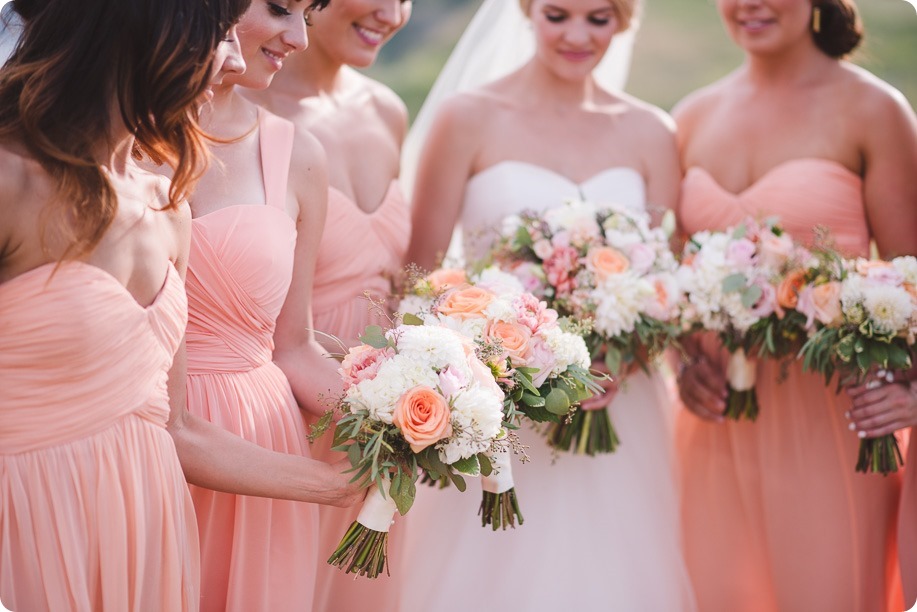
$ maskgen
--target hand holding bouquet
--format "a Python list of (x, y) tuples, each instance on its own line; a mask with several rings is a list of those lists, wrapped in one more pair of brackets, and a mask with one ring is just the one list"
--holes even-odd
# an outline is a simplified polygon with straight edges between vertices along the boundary
[(384, 333), (380, 327), (370, 327), (361, 339), (365, 343), (349, 350), (340, 368), (346, 390), (338, 407), (344, 415), (335, 427), (334, 450), (347, 451), (356, 479), (369, 477), (374, 483), (358, 517), (328, 561), (350, 573), (376, 578), (387, 566), (387, 532), (395, 512), (406, 513), (413, 503), (419, 470), (435, 480), (450, 478), (461, 491), (466, 487), (462, 475), (491, 474), (494, 470), (492, 457), (504, 451), (503, 394), (489, 369), (477, 359), (469, 342), (447, 328), (403, 325)]
[[(822, 256), (822, 265), (812, 272), (810, 281), (800, 290), (798, 309), (807, 316), (806, 326), (814, 331), (802, 350), (805, 368), (821, 372), (828, 382), (836, 371), (840, 374), (837, 386), (861, 384), (870, 373), (877, 369), (902, 371), (910, 369), (917, 328), (917, 260), (913, 257), (899, 257), (890, 261), (842, 260), (836, 255), (829, 253)], [(877, 438), (861, 440), (856, 471), (887, 473), (896, 471), (902, 459), (894, 433)]]

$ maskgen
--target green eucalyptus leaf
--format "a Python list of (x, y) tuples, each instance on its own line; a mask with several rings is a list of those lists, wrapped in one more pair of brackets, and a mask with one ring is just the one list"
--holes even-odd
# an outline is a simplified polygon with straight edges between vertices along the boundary
[(424, 321), (418, 316), (414, 314), (410, 313), (402, 314), (402, 322), (404, 325), (419, 326), (424, 325)]
[(381, 349), (389, 346), (389, 342), (385, 335), (384, 331), (381, 326), (373, 325), (367, 327), (364, 332), (359, 338), (361, 342), (370, 346)]

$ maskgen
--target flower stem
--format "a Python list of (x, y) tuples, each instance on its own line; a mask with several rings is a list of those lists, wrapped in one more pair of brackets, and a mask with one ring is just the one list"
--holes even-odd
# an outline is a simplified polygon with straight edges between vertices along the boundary
[(515, 489), (511, 488), (507, 492), (497, 494), (484, 491), (479, 513), (482, 519), (482, 526), (491, 525), (494, 531), (501, 527), (504, 531), (508, 526), (514, 528), (516, 518), (521, 526), (524, 522)]
[(387, 552), (388, 533), (372, 530), (354, 521), (329, 559), (328, 563), (342, 569), (347, 573), (355, 573), (372, 579), (378, 577), (384, 570), (388, 576)]
[(759, 406), (755, 390), (754, 388), (740, 391), (728, 386), (727, 404), (725, 416), (737, 421), (742, 419), (743, 417), (753, 422), (757, 419), (759, 412)]
[(897, 471), (899, 466), (904, 464), (901, 452), (894, 434), (889, 434), (877, 438), (861, 440), (860, 444), (856, 471), (864, 473), (880, 473), (884, 475)]
[(611, 422), (607, 407), (592, 411), (577, 410), (570, 418), (569, 422), (563, 422), (552, 425), (547, 434), (551, 445), (560, 450), (569, 451), (575, 445), (575, 453), (591, 456), (597, 454), (610, 453), (614, 452), (620, 443), (619, 439)]

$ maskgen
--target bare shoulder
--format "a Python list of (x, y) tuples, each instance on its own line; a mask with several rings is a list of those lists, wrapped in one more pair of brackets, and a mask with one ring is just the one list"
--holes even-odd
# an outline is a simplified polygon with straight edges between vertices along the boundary
[(619, 105), (623, 105), (624, 116), (636, 126), (649, 135), (666, 136), (671, 137), (675, 131), (675, 122), (667, 112), (656, 106), (625, 93), (617, 93), (616, 97)]
[(436, 122), (451, 133), (457, 136), (462, 135), (473, 135), (479, 133), (490, 119), (494, 116), (494, 112), (498, 106), (499, 97), (491, 91), (483, 89), (455, 94), (443, 101), (436, 113)]
[(680, 130), (689, 128), (702, 120), (711, 114), (727, 96), (729, 91), (738, 78), (737, 71), (725, 77), (699, 89), (689, 94), (675, 105), (672, 111), (672, 115)]
[(906, 97), (897, 89), (865, 69), (843, 61), (837, 76), (839, 91), (844, 93), (844, 99), (847, 110), (864, 120), (864, 125), (868, 125), (872, 129), (886, 125), (895, 125), (899, 122), (913, 117), (914, 113)]
[(295, 128), (291, 162), (291, 167), (296, 168), (298, 172), (312, 172), (318, 170), (325, 171), (327, 163), (327, 156), (324, 148), (318, 138), (306, 127), (297, 124)]

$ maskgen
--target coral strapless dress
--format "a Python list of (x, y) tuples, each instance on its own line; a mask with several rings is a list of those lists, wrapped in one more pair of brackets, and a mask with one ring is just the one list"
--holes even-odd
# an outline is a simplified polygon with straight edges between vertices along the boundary
[(123, 285), (102, 269), (78, 262), (44, 265), (0, 284), (0, 601), (16, 611), (105, 610), (197, 610), (199, 576), (197, 531), (192, 505), (171, 437), (166, 429), (169, 412), (166, 377), (183, 334), (186, 320), (186, 300), (180, 277), (169, 263), (163, 288), (151, 306), (141, 307)]
[[(284, 373), (272, 362), (273, 332), (291, 282), (296, 234), (295, 224), (284, 208), (293, 134), (292, 123), (261, 111), (259, 123), (266, 205), (240, 205), (227, 207), (194, 219), (187, 285), (189, 303), (188, 348), (188, 410), (239, 436), (271, 450), (310, 457), (301, 414)], [(249, 612), (311, 609), (317, 560), (317, 508), (313, 504), (228, 494), (192, 486), (192, 493), (201, 536), (202, 610)]]
[[(329, 190), (328, 213), (318, 256), (313, 293), (314, 328), (349, 343), (354, 342), (367, 326), (373, 324), (389, 326), (387, 318), (371, 307), (364, 291), (383, 301), (390, 293), (390, 277), (401, 269), (410, 236), (410, 213), (397, 181), (392, 181), (383, 200), (373, 212), (365, 212), (343, 193), (333, 188)], [(374, 580), (356, 579), (325, 562), (361, 509), (358, 505), (352, 508), (320, 507), (319, 564), (315, 601), (315, 612), (355, 612), (368, 609), (392, 611), (398, 596), (396, 580), (383, 574)], [(314, 457), (329, 462), (344, 458), (344, 454), (331, 451), (331, 431), (316, 441), (312, 449)], [(400, 555), (405, 523), (398, 517), (390, 533), (389, 553), (393, 559)], [(319, 336), (331, 350), (341, 350)]]
[[(901, 610), (895, 549), (895, 525), (901, 475), (865, 475), (854, 472), (859, 439), (849, 429), (844, 414), (851, 406), (846, 395), (826, 386), (821, 375), (802, 372), (801, 365), (791, 367), (785, 380), (780, 381), (780, 364), (765, 360), (757, 366), (757, 391), (761, 410), (757, 422), (708, 423), (685, 411), (678, 418), (677, 431), (683, 475), (683, 519), (688, 564), (701, 610), (743, 612), (804, 610), (814, 612)], [(779, 216), (782, 225), (794, 238), (811, 242), (816, 225), (829, 227), (838, 247), (848, 255), (867, 256), (870, 236), (865, 215), (861, 178), (836, 162), (819, 159), (798, 159), (778, 166), (738, 195), (725, 191), (704, 169), (691, 168), (686, 175), (678, 214), (685, 232), (722, 228), (738, 223), (746, 216)], [(706, 345), (710, 359), (723, 359), (715, 343)]]
[[(471, 479), (467, 493), (419, 486), (399, 572), (404, 584), (400, 610), (407, 612), (511, 611), (608, 610), (684, 612), (695, 609), (693, 595), (682, 553), (672, 432), (673, 406), (662, 377), (656, 372), (630, 375), (608, 409), (623, 443), (615, 453), (592, 457), (561, 454), (556, 460), (543, 437), (525, 428), (520, 433), (532, 462), (513, 465), (514, 477), (525, 525), (499, 532), (483, 528), (477, 513), (481, 498), (479, 484)], [(562, 205), (566, 199), (581, 197), (597, 203), (614, 203), (641, 209), (645, 204), (645, 185), (641, 174), (629, 167), (608, 168), (579, 185), (546, 168), (517, 161), (503, 161), (472, 177), (467, 185), (461, 218), (465, 254), (472, 260), (484, 254), (505, 216), (529, 209), (538, 211)]]

